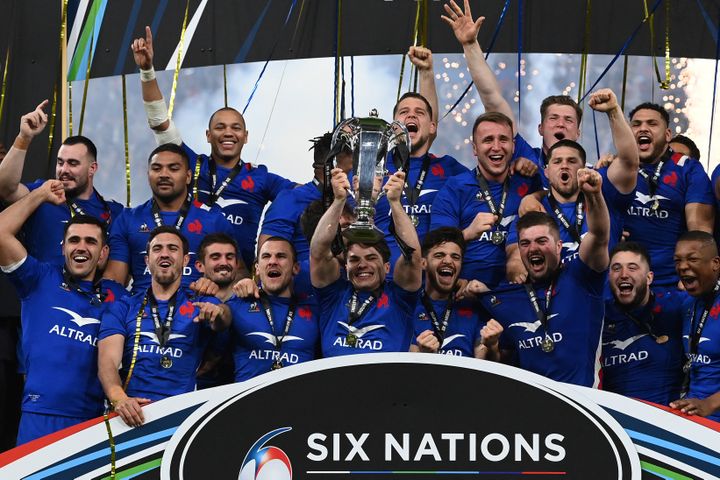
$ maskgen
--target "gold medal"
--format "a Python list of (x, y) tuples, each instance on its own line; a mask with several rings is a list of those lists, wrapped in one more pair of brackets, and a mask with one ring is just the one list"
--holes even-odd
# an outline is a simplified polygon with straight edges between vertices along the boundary
[(161, 359), (160, 364), (162, 368), (167, 369), (171, 368), (173, 364), (172, 359), (167, 356), (162, 356)]
[(662, 335), (655, 337), (656, 344), (662, 344), (666, 343), (669, 339), (670, 338), (666, 335)]
[(691, 360), (688, 359), (684, 364), (683, 367), (683, 372), (686, 374), (690, 372), (691, 368), (691, 364), (692, 364)]
[(659, 208), (660, 204), (658, 199), (655, 199), (652, 205), (651, 206), (651, 210), (653, 211), (657, 211)]
[(419, 220), (418, 216), (414, 215), (410, 215), (410, 219), (414, 227), (417, 227), (419, 224)]
[(548, 353), (552, 352), (554, 349), (554, 342), (550, 336), (546, 335), (541, 343), (541, 348), (543, 352)]
[(347, 345), (351, 347), (355, 347), (358, 339), (357, 336), (352, 333), (348, 333), (346, 337), (346, 341)]
[(272, 363), (271, 370), (277, 370), (283, 368), (283, 365), (281, 361), (277, 360)]

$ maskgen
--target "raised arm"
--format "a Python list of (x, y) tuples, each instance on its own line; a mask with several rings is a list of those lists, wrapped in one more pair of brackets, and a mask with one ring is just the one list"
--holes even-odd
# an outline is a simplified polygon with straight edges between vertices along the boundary
[(500, 112), (509, 117), (513, 123), (513, 134), (517, 131), (514, 117), (511, 107), (502, 95), (500, 87), (494, 74), (485, 60), (483, 52), (477, 40), (478, 33), (486, 17), (480, 17), (473, 22), (469, 0), (464, 0), (464, 13), (455, 1), (451, 0), (449, 4), (443, 5), (448, 16), (444, 15), (440, 17), (451, 27), (456, 38), (463, 48), (467, 64), (474, 84), (477, 89), (486, 112)]
[(36, 189), (0, 213), (0, 265), (9, 266), (22, 260), (28, 255), (25, 248), (16, 237), (22, 226), (37, 208), (46, 201), (58, 205), (65, 203), (65, 194), (62, 182), (55, 180), (48, 180), (40, 187)]
[(613, 91), (609, 89), (601, 89), (591, 95), (588, 103), (593, 110), (606, 113), (608, 118), (613, 139), (618, 159), (610, 164), (608, 171), (608, 178), (618, 191), (624, 194), (631, 193), (636, 187), (639, 164), (639, 155), (636, 142), (631, 129), (624, 116)]
[(29, 190), (21, 182), (22, 173), (24, 166), (27, 150), (33, 138), (43, 131), (47, 122), (47, 115), (43, 109), (48, 105), (48, 100), (44, 100), (32, 111), (21, 117), (19, 132), (12, 146), (0, 164), (0, 198), (7, 203), (13, 203), (28, 194)]
[(338, 279), (340, 275), (340, 266), (331, 251), (332, 244), (338, 230), (339, 220), (342, 213), (350, 186), (347, 176), (340, 168), (333, 168), (331, 181), (334, 197), (333, 202), (320, 219), (310, 243), (310, 266), (311, 282), (314, 287), (319, 288), (325, 287)]
[(154, 52), (153, 47), (152, 33), (149, 26), (145, 26), (145, 38), (138, 38), (133, 41), (131, 47), (136, 65), (140, 68), (141, 85), (143, 101), (149, 126), (153, 131), (157, 144), (173, 143), (179, 145), (183, 143), (181, 137), (168, 115), (168, 110), (161, 91), (157, 82), (153, 65)]
[(384, 187), (391, 210), (391, 215), (397, 237), (414, 250), (408, 261), (402, 254), (397, 260), (395, 266), (393, 280), (400, 287), (408, 291), (414, 291), (419, 289), (422, 282), (421, 249), (416, 230), (405, 210), (401, 203), (401, 198), (405, 180), (405, 172), (399, 171), (390, 176)]
[(438, 126), (439, 114), (439, 105), (434, 75), (432, 53), (428, 48), (415, 46), (410, 46), (408, 52), (408, 58), (416, 67), (419, 73), (419, 92), (430, 104), (432, 108), (432, 121)]
[(597, 272), (601, 272), (607, 269), (609, 262), (608, 248), (610, 232), (610, 222), (608, 210), (602, 192), (602, 177), (597, 171), (586, 168), (578, 169), (577, 175), (579, 187), (584, 194), (587, 207), (587, 221), (588, 231), (580, 246), (579, 257), (586, 265)]

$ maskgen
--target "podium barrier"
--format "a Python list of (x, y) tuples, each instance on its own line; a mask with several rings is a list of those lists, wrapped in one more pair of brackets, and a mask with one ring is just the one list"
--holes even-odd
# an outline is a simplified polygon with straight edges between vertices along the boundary
[[(229, 479), (238, 480), (444, 478), (564, 478), (569, 479), (720, 478), (720, 432), (716, 423), (701, 419), (695, 422), (667, 410), (611, 393), (559, 383), (519, 369), (495, 363), (443, 355), (404, 353), (358, 355), (314, 361), (268, 373), (249, 381), (173, 397), (144, 407), (146, 422), (141, 428), (129, 428), (115, 415), (110, 420), (116, 451), (116, 478), (163, 479)], [(106, 427), (101, 417), (37, 440), (0, 455), (0, 479), (102, 479), (111, 476), (110, 451)]]

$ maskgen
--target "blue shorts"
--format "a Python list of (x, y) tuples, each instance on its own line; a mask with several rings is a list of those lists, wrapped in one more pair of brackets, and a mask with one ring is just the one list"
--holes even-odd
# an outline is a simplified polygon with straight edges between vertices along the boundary
[(22, 412), (19, 427), (17, 441), (17, 446), (71, 426), (77, 425), (93, 417), (86, 418), (70, 417), (57, 415), (28, 412)]

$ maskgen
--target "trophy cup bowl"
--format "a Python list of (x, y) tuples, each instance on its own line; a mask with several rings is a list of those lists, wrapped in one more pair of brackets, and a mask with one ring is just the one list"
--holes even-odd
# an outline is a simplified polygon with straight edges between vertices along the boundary
[(348, 143), (353, 153), (353, 162), (352, 189), (350, 193), (354, 198), (356, 204), (354, 210), (356, 220), (343, 232), (343, 236), (350, 241), (361, 243), (375, 243), (384, 238), (386, 234), (374, 225), (375, 204), (382, 193), (382, 184), (386, 173), (385, 164), (387, 152), (400, 143), (409, 144), (409, 137), (406, 127), (398, 122), (389, 123), (377, 117), (377, 112), (373, 110), (369, 117), (348, 119), (340, 123), (333, 133), (332, 146), (334, 147), (339, 138)]

